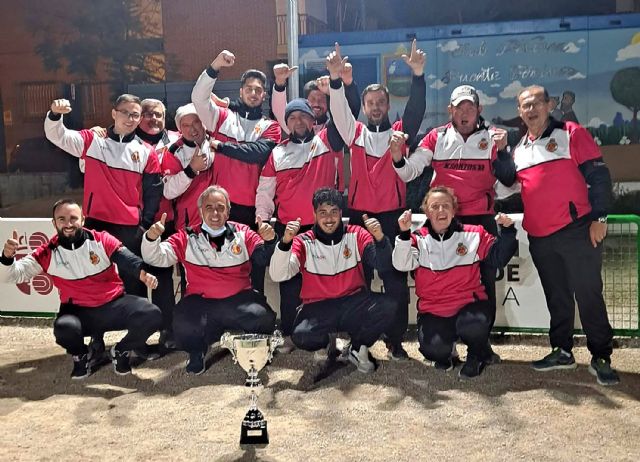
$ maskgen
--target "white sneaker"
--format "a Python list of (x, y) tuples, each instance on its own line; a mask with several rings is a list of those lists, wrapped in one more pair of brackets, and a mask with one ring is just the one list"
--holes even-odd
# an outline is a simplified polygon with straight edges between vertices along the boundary
[(352, 348), (350, 348), (349, 353), (349, 358), (350, 362), (356, 366), (359, 372), (367, 374), (372, 372), (375, 370), (375, 366), (373, 362), (369, 359), (368, 348), (363, 344), (357, 352)]

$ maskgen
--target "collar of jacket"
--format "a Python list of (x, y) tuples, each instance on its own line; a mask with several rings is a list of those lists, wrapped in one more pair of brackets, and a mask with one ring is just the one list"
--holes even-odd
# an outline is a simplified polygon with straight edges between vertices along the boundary
[(321, 230), (317, 224), (314, 224), (312, 229), (317, 240), (326, 245), (333, 245), (339, 243), (342, 239), (344, 235), (345, 229), (345, 225), (339, 226), (333, 234), (328, 234)]
[(51, 247), (54, 248), (58, 246), (64, 248), (68, 250), (73, 250), (83, 245), (86, 240), (94, 240), (93, 236), (86, 228), (82, 228), (79, 234), (71, 238), (67, 238), (58, 234), (55, 242), (50, 243)]
[(154, 146), (156, 146), (163, 138), (166, 132), (165, 129), (157, 134), (153, 135), (145, 132), (138, 126), (135, 131), (135, 134), (144, 141)]
[(249, 120), (257, 120), (263, 117), (261, 106), (254, 108), (248, 107), (241, 99), (236, 99), (229, 103), (229, 110), (238, 113), (240, 116)]
[(459, 232), (463, 231), (463, 226), (461, 222), (460, 222), (455, 216), (447, 229), (444, 234), (437, 233), (433, 228), (428, 218), (424, 225), (428, 230), (430, 235), (435, 238), (438, 237), (443, 241), (449, 239), (455, 232)]
[(367, 125), (368, 130), (372, 132), (383, 132), (388, 130), (392, 128), (388, 116), (388, 114), (379, 125), (376, 125), (369, 123)]
[(115, 141), (124, 143), (128, 143), (132, 141), (135, 137), (136, 135), (135, 131), (132, 132), (122, 137), (114, 132), (114, 127), (113, 125), (107, 128), (107, 134), (109, 138)]

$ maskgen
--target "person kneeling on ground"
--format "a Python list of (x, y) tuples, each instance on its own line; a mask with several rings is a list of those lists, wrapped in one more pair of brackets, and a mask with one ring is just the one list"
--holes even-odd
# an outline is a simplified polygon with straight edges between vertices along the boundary
[(302, 276), (301, 306), (295, 319), (292, 340), (296, 346), (307, 351), (316, 351), (330, 346), (331, 335), (345, 330), (352, 339), (348, 359), (363, 373), (373, 372), (376, 365), (370, 360), (368, 349), (385, 331), (394, 319), (396, 303), (386, 295), (373, 294), (368, 291), (363, 271), (363, 260), (379, 271), (388, 271), (391, 266), (391, 247), (377, 220), (363, 216), (366, 229), (353, 225), (343, 225), (342, 220), (343, 205), (341, 193), (335, 189), (321, 188), (314, 193), (312, 202), (314, 210), (314, 224), (312, 229), (298, 236), (300, 219), (288, 222), (284, 234), (273, 255), (269, 270), (271, 278), (277, 282), (288, 280), (300, 272)]
[(275, 326), (276, 314), (269, 306), (264, 295), (252, 289), (250, 276), (252, 264), (267, 265), (276, 243), (276, 235), (271, 225), (258, 220), (258, 232), (254, 232), (246, 225), (229, 221), (230, 201), (227, 191), (219, 186), (210, 186), (198, 197), (198, 205), (202, 218), (202, 224), (180, 230), (163, 242), (159, 240), (164, 230), (165, 215), (148, 230), (142, 242), (142, 256), (145, 261), (153, 266), (168, 267), (180, 262), (185, 268), (187, 282), (185, 296), (176, 307), (174, 313), (173, 329), (177, 346), (190, 354), (185, 371), (198, 375), (205, 371), (205, 357), (208, 347), (219, 340), (221, 335), (228, 330), (239, 330), (251, 333), (273, 333)]
[(428, 192), (421, 206), (428, 218), (423, 227), (411, 234), (412, 219), (410, 210), (405, 211), (398, 220), (401, 233), (397, 236), (393, 256), (393, 266), (400, 271), (415, 271), (415, 285), (418, 298), (418, 336), (420, 352), (429, 360), (434, 361), (437, 369), (452, 370), (458, 357), (454, 345), (459, 338), (468, 346), (467, 360), (459, 372), (460, 378), (471, 378), (479, 375), (490, 360), (491, 354), (489, 339), (492, 319), (489, 301), (480, 276), (480, 262), (486, 262), (494, 268), (504, 267), (517, 250), (516, 231), (512, 226), (513, 222), (507, 215), (499, 214), (496, 218), (497, 224), (501, 226), (501, 233), (497, 238), (488, 233), (482, 226), (461, 224), (454, 216), (457, 208), (457, 199), (452, 189), (439, 185)]
[(111, 355), (115, 374), (124, 375), (131, 373), (129, 358), (130, 351), (144, 346), (149, 336), (161, 327), (162, 317), (160, 309), (144, 298), (125, 294), (122, 280), (117, 271), (136, 277), (149, 288), (155, 289), (158, 283), (156, 277), (145, 272), (142, 260), (122, 245), (120, 241), (108, 233), (83, 228), (84, 220), (80, 206), (72, 199), (61, 199), (53, 205), (53, 223), (58, 234), (37, 248), (33, 253), (19, 260), (15, 258), (19, 246), (17, 230), (5, 243), (0, 261), (0, 281), (16, 283), (27, 282), (42, 272), (48, 274), (59, 292), (61, 303), (58, 315), (54, 323), (54, 335), (58, 344), (67, 350), (73, 357), (72, 379), (82, 379), (90, 375), (93, 367), (100, 358), (91, 357), (83, 337), (118, 330), (128, 330), (127, 334), (111, 348)]

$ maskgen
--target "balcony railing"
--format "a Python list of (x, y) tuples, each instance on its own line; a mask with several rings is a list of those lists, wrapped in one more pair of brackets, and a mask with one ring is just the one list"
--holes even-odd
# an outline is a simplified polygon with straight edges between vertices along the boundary
[[(305, 14), (298, 14), (298, 35), (308, 35), (320, 33), (329, 31), (326, 23), (312, 16)], [(277, 15), (277, 32), (278, 46), (285, 45), (287, 44), (287, 15)]]

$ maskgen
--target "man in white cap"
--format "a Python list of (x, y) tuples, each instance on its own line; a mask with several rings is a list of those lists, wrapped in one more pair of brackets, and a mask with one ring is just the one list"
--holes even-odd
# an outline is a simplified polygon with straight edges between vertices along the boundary
[[(494, 235), (498, 232), (494, 218), (494, 185), (497, 180), (505, 179), (505, 175), (512, 179), (513, 173), (503, 170), (501, 163), (496, 162), (498, 156), (511, 157), (507, 151), (507, 135), (506, 130), (488, 127), (481, 115), (482, 109), (478, 93), (474, 87), (462, 84), (453, 90), (448, 108), (450, 122), (432, 130), (423, 138), (415, 152), (406, 158), (407, 149), (402, 134), (398, 134), (391, 142), (391, 151), (395, 169), (401, 179), (408, 182), (419, 176), (428, 165), (435, 171), (430, 186), (445, 186), (455, 190), (459, 207), (456, 215), (463, 224), (481, 225), (490, 233)], [(493, 310), (491, 324), (495, 321), (495, 269), (485, 264), (481, 269), (482, 278)], [(499, 357), (494, 354), (493, 362), (499, 361)]]

